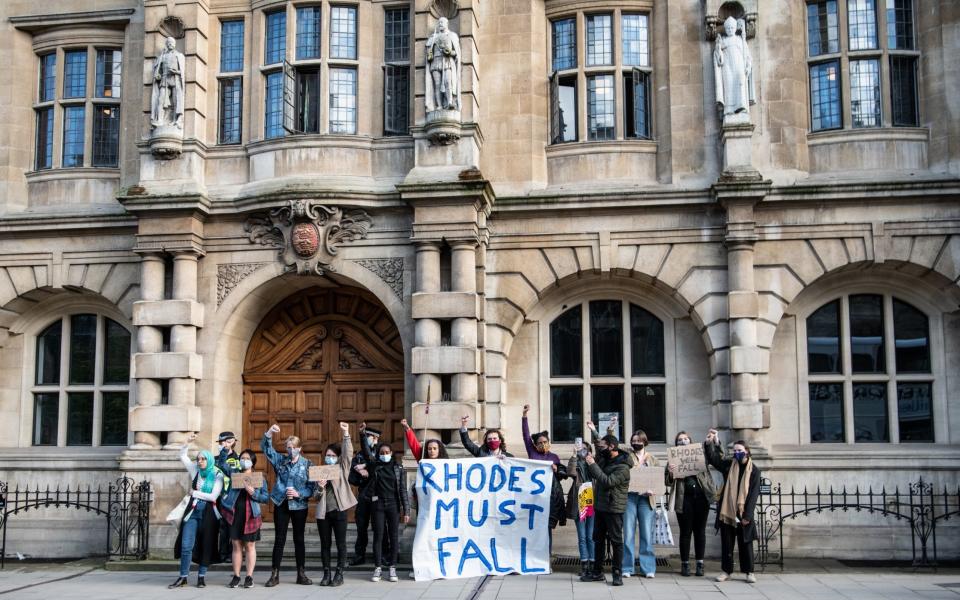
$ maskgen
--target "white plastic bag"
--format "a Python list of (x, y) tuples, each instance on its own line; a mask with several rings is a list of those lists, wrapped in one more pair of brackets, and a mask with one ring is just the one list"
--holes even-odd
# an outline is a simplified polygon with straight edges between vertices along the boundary
[(674, 546), (674, 539), (670, 525), (668, 513), (665, 509), (661, 498), (655, 514), (654, 544), (662, 546)]
[(189, 505), (192, 496), (188, 493), (168, 514), (166, 518), (167, 522), (175, 527), (178, 527)]

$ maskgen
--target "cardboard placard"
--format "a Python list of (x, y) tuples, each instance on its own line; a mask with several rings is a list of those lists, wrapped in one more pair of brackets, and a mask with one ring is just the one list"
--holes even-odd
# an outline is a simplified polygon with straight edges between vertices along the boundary
[(619, 419), (619, 413), (615, 412), (600, 412), (598, 415), (598, 424), (597, 424), (599, 436), (602, 438), (608, 434), (608, 430), (612, 432), (618, 439), (622, 439), (620, 434)]
[(331, 465), (311, 466), (309, 469), (309, 474), (308, 476), (310, 481), (338, 481), (341, 477), (341, 468), (339, 464), (335, 465)]
[(636, 467), (630, 470), (630, 477), (629, 492), (644, 494), (649, 490), (656, 496), (665, 495), (666, 489), (664, 475), (664, 471), (662, 467)]
[(677, 470), (673, 475), (677, 480), (688, 476), (696, 475), (702, 472), (706, 471), (706, 465), (703, 447), (701, 444), (691, 444), (684, 446), (680, 446), (668, 447), (668, 465), (676, 465)]
[(254, 489), (258, 489), (263, 485), (264, 479), (264, 474), (261, 472), (254, 471), (249, 473), (235, 472), (230, 475), (231, 481), (231, 487), (239, 489), (248, 486), (252, 487)]

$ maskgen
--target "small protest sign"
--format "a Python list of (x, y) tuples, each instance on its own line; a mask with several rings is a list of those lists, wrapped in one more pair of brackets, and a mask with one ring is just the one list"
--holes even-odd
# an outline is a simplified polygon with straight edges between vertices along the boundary
[(263, 485), (264, 479), (264, 474), (261, 472), (253, 471), (249, 473), (237, 472), (230, 474), (231, 484), (231, 488), (243, 488), (248, 486), (258, 490)]
[(691, 445), (668, 447), (668, 465), (676, 465), (676, 470), (672, 475), (678, 479), (697, 474), (706, 471), (706, 465), (703, 447), (701, 444), (689, 444)]
[(335, 481), (341, 479), (341, 469), (340, 465), (322, 465), (320, 466), (311, 466), (309, 469), (309, 481)]
[(629, 492), (638, 493), (642, 494), (651, 491), (656, 496), (664, 495), (666, 491), (664, 476), (664, 471), (662, 467), (643, 467), (635, 467), (630, 470), (630, 477)]

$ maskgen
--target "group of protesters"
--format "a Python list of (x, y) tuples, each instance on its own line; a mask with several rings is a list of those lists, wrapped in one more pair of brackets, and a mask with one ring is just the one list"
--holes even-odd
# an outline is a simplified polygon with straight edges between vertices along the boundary
[[(255, 489), (243, 475), (253, 473), (258, 459), (253, 448), (236, 452), (237, 439), (231, 431), (219, 435), (217, 456), (204, 449), (192, 461), (186, 452), (197, 436), (190, 434), (179, 455), (191, 478), (190, 493), (180, 519), (175, 554), (180, 560), (180, 574), (170, 589), (186, 586), (191, 562), (199, 564), (197, 586), (204, 587), (208, 565), (230, 560), (234, 574), (227, 586), (251, 588), (263, 515), (261, 504), (273, 505), (274, 530), (271, 571), (265, 587), (277, 586), (288, 530), (292, 524), (297, 584), (310, 585), (314, 582), (306, 575), (305, 534), (309, 503), (314, 500), (323, 571), (320, 586), (342, 586), (347, 562), (347, 512), (355, 507), (356, 541), (350, 566), (363, 566), (372, 525), (373, 581), (398, 581), (399, 523), (409, 523), (418, 497), (408, 489), (400, 455), (389, 443), (380, 441), (382, 432), (360, 423), (360, 450), (355, 453), (347, 423), (340, 423), (341, 440), (327, 444), (322, 461), (333, 472), (328, 480), (310, 480), (311, 461), (302, 454), (302, 440), (293, 434), (283, 440), (284, 453), (276, 451), (273, 437), (281, 432), (275, 423), (261, 436), (260, 451), (273, 468), (276, 481), (269, 488), (264, 477)], [(586, 421), (593, 443), (578, 439), (573, 454), (565, 464), (552, 449), (548, 430), (530, 434), (527, 405), (523, 407), (522, 434), (527, 458), (550, 462), (553, 468), (548, 520), (551, 550), (554, 529), (572, 519), (576, 527), (582, 582), (603, 582), (606, 553), (610, 549), (612, 585), (621, 586), (625, 577), (655, 578), (654, 534), (657, 499), (654, 491), (639, 492), (629, 489), (632, 469), (659, 467), (656, 457), (648, 451), (648, 438), (643, 430), (633, 431), (628, 444), (621, 443), (611, 426), (602, 436), (592, 421)], [(675, 509), (679, 530), (680, 576), (704, 576), (705, 530), (711, 505), (716, 503), (716, 527), (721, 537), (721, 571), (715, 581), (726, 581), (734, 571), (734, 547), (738, 549), (740, 569), (748, 583), (755, 582), (752, 548), (756, 533), (753, 516), (760, 485), (760, 470), (753, 463), (748, 445), (742, 440), (733, 443), (733, 457), (725, 457), (715, 429), (710, 429), (702, 443), (705, 462), (724, 478), (718, 486), (707, 469), (693, 475), (677, 476), (676, 464), (663, 469), (669, 503)], [(469, 417), (463, 416), (459, 433), (463, 449), (474, 457), (512, 457), (500, 429), (487, 429), (478, 444), (469, 435)], [(415, 461), (449, 459), (446, 446), (438, 439), (419, 440), (406, 420), (401, 421), (407, 442)], [(675, 435), (674, 444), (681, 447), (694, 442), (683, 430)], [(593, 502), (586, 511), (580, 494), (588, 488)], [(694, 542), (695, 568), (691, 574), (690, 541)], [(332, 544), (336, 542), (337, 564), (332, 566)], [(561, 481), (572, 480), (565, 496)], [(245, 556), (245, 578), (240, 579)]]

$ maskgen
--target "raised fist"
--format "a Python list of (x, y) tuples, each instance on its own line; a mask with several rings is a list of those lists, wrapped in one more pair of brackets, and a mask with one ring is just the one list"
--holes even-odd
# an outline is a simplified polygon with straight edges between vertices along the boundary
[(280, 432), (280, 428), (278, 424), (273, 424), (269, 429), (270, 434), (278, 433)]
[(469, 415), (463, 415), (461, 418), (461, 426), (465, 428), (469, 420)]
[(189, 444), (195, 441), (198, 437), (196, 433), (192, 432), (187, 436), (186, 441), (186, 443)]
[(341, 422), (340, 421), (339, 426), (342, 432), (346, 435), (349, 433), (349, 425), (345, 422)]
[(526, 417), (530, 409), (530, 405), (529, 404), (525, 404), (523, 407), (523, 416)]

